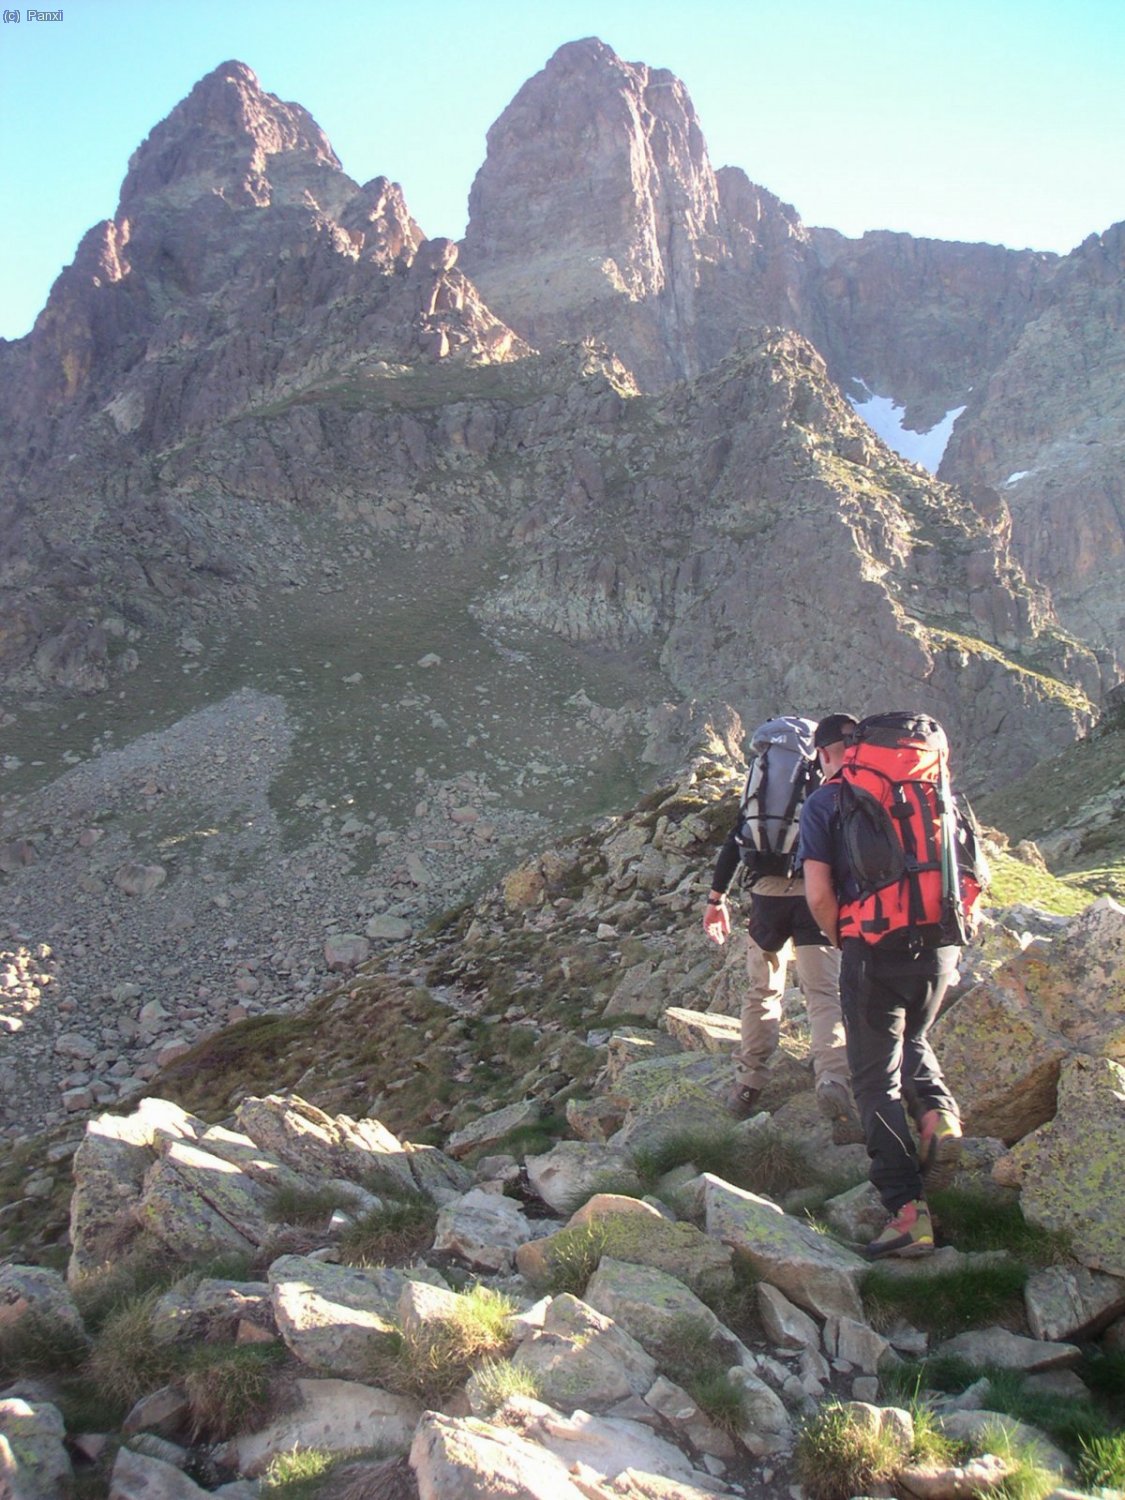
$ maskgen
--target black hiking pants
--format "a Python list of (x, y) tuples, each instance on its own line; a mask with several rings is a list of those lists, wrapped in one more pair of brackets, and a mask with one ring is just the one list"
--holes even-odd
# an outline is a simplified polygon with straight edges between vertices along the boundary
[(881, 955), (860, 939), (849, 939), (843, 943), (840, 982), (841, 1002), (852, 1087), (871, 1163), (869, 1177), (891, 1215), (905, 1204), (924, 1196), (919, 1165), (906, 1110), (917, 1120), (932, 1108), (960, 1114), (927, 1037), (954, 972), (947, 955), (957, 950), (929, 950), (913, 960), (904, 954)]

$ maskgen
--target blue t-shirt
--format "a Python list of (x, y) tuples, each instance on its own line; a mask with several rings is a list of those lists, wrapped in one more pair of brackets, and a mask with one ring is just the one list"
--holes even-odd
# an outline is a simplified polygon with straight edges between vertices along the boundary
[(798, 862), (810, 859), (830, 866), (837, 898), (841, 904), (859, 899), (860, 890), (847, 859), (837, 812), (839, 782), (833, 778), (817, 789), (807, 798), (801, 812), (799, 827)]

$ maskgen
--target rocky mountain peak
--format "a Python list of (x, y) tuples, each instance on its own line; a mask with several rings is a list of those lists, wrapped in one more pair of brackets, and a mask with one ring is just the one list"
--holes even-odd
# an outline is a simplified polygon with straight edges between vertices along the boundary
[[(510, 324), (535, 344), (582, 335), (596, 309), (596, 322), (621, 327), (620, 341), (631, 367), (652, 384), (695, 371), (682, 330), (693, 323), (699, 262), (721, 257), (718, 189), (696, 113), (684, 85), (666, 70), (625, 62), (600, 40), (588, 39), (566, 45), (523, 87), (489, 132), (487, 157), (472, 187), (464, 249), (465, 267)], [(656, 298), (656, 322), (631, 325), (630, 304)]]
[(303, 107), (283, 102), (262, 89), (255, 73), (243, 63), (229, 60), (205, 76), (133, 154), (121, 193), (118, 218), (135, 210), (138, 202), (171, 189), (190, 190), (192, 197), (210, 189), (235, 204), (261, 207), (273, 200), (273, 185), (266, 174), (271, 158), (295, 153), (307, 167), (341, 168), (326, 136)]

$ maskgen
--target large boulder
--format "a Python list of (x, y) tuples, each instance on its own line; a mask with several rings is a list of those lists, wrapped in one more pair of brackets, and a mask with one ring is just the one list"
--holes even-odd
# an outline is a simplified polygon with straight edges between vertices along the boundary
[(73, 1160), (74, 1189), (71, 1200), (70, 1221), (71, 1256), (67, 1276), (72, 1282), (101, 1267), (118, 1248), (124, 1235), (134, 1227), (134, 1213), (143, 1189), (146, 1174), (157, 1157), (160, 1144), (171, 1140), (199, 1141), (206, 1129), (205, 1123), (174, 1104), (158, 1099), (144, 1099), (130, 1116), (105, 1114), (90, 1120)]
[[(372, 1359), (387, 1347), (388, 1337), (396, 1334), (400, 1294), (409, 1277), (403, 1271), (385, 1267), (364, 1269), (327, 1264), (291, 1254), (274, 1261), (268, 1272), (275, 1323), (292, 1355), (310, 1368), (344, 1378), (362, 1380), (370, 1371)], [(436, 1273), (425, 1273), (422, 1278), (440, 1282)]]
[(673, 1346), (679, 1330), (687, 1319), (704, 1329), (717, 1354), (729, 1364), (738, 1363), (747, 1352), (739, 1341), (680, 1279), (658, 1268), (630, 1263), (603, 1256), (585, 1291), (585, 1301), (625, 1330), (656, 1358)]
[(967, 1131), (976, 1136), (997, 1136), (1011, 1144), (1054, 1117), (1060, 1067), (1073, 1053), (1125, 1061), (1125, 910), (1109, 897), (1099, 900), (1072, 921), (1065, 936), (1051, 943), (1037, 942), (998, 968), (992, 976), (961, 998), (937, 1021), (932, 1036), (947, 1079), (959, 1102)]
[(710, 1174), (704, 1174), (707, 1232), (748, 1260), (759, 1277), (779, 1289), (795, 1303), (822, 1318), (836, 1314), (863, 1322), (863, 1311), (858, 1280), (867, 1267), (862, 1259), (801, 1221), (786, 1214), (771, 1200), (737, 1188)]
[(0, 1269), (0, 1333), (15, 1326), (27, 1317), (65, 1333), (78, 1347), (88, 1342), (88, 1337), (79, 1311), (61, 1274), (46, 1267), (1, 1264)]
[(655, 1362), (639, 1343), (612, 1320), (577, 1298), (566, 1293), (553, 1299), (544, 1316), (542, 1329), (532, 1330), (513, 1355), (513, 1364), (532, 1373), (542, 1399), (563, 1410), (573, 1411), (577, 1408), (604, 1409), (631, 1396), (640, 1396), (652, 1386), (658, 1372)]
[(410, 1463), (416, 1475), (420, 1492), (430, 1500), (488, 1500), (505, 1493), (528, 1500), (584, 1500), (589, 1491), (572, 1482), (565, 1462), (538, 1445), (505, 1428), (473, 1418), (460, 1419), (426, 1411), (418, 1424), (410, 1450)]
[(0, 1495), (6, 1500), (55, 1500), (70, 1493), (73, 1480), (72, 1468), (64, 1443), (65, 1428), (62, 1416), (53, 1405), (16, 1398), (0, 1400)]
[(1067, 1233), (1074, 1256), (1090, 1269), (1125, 1278), (1125, 1176), (1120, 1168), (1125, 1155), (1125, 1066), (1106, 1058), (1099, 1059), (1076, 1055), (1067, 1061), (1059, 1078), (1057, 1116), (1014, 1147), (1008, 1158), (1021, 1182), (1021, 1207), (1028, 1222)]
[(248, 1098), (239, 1105), (236, 1117), (241, 1130), (272, 1155), (299, 1173), (363, 1181), (379, 1173), (407, 1191), (416, 1188), (404, 1144), (376, 1119), (355, 1120), (345, 1115), (333, 1117), (296, 1096), (271, 1095), (264, 1098)]
[(403, 1449), (409, 1444), (422, 1410), (415, 1401), (372, 1386), (339, 1379), (299, 1379), (295, 1382), (296, 1402), (261, 1430), (238, 1436), (229, 1443), (223, 1457), (242, 1473), (253, 1477), (262, 1473), (276, 1456), (298, 1448), (322, 1450), (333, 1453), (375, 1448)]

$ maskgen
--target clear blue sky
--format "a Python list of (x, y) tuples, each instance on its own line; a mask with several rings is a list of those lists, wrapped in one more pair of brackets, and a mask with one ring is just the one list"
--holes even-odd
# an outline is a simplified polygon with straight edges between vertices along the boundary
[(0, 240), (0, 337), (23, 336), (87, 227), (113, 214), (129, 155), (203, 74), (230, 57), (249, 63), (269, 92), (304, 105), (327, 133), (347, 173), (360, 182), (382, 173), (402, 184), (410, 210), (428, 234), (462, 235), (469, 187), (485, 153), (485, 131), (521, 85), (565, 41), (596, 34), (626, 59), (673, 70), (691, 92), (715, 166), (733, 164), (796, 208), (805, 222), (856, 235), (873, 228), (1063, 252), (1125, 216), (1125, 4), (1118, 0), (588, 0), (96, 0), (62, 0), (62, 22), (0, 22), (0, 182), (6, 222)]

